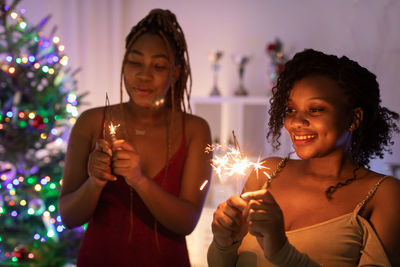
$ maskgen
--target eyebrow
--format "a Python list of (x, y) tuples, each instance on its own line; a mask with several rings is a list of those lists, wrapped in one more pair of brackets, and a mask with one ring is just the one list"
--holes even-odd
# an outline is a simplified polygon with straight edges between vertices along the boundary
[[(163, 58), (167, 60), (169, 60), (169, 57), (167, 55), (163, 54), (157, 54), (150, 56), (153, 58)], [(134, 54), (138, 55), (143, 56), (144, 54), (138, 50), (134, 49), (131, 50), (127, 53), (130, 54)]]
[[(322, 97), (313, 97), (306, 100), (309, 100), (307, 101), (314, 100), (319, 100), (327, 102), (331, 102), (330, 98)], [(292, 98), (288, 98), (287, 102), (293, 102), (293, 99)]]

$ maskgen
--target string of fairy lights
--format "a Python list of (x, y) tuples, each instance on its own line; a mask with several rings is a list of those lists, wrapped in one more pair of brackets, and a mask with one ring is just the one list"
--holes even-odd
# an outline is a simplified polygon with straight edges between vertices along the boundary
[[(3, 162), (0, 178), (0, 190), (8, 193), (0, 197), (0, 216), (10, 216), (11, 218), (33, 216), (40, 216), (47, 231), (43, 233), (37, 230), (31, 237), (34, 241), (45, 242), (49, 239), (58, 240), (58, 233), (62, 233), (66, 229), (58, 215), (56, 203), (45, 203), (41, 198), (30, 198), (22, 194), (18, 194), (19, 190), (26, 190), (31, 187), (36, 193), (46, 192), (50, 194), (62, 186), (62, 178), (55, 179), (49, 176), (39, 177), (35, 175), (22, 176), (13, 164)], [(64, 100), (66, 115), (54, 115), (49, 112), (44, 115), (38, 111), (25, 109), (21, 111), (16, 107), (21, 97), (18, 91), (13, 97), (13, 104), (11, 109), (1, 111), (0, 116), (0, 132), (5, 130), (9, 127), (18, 127), (23, 130), (29, 127), (40, 133), (40, 139), (47, 144), (52, 143), (57, 147), (65, 144), (59, 120), (67, 121), (70, 125), (74, 124), (78, 115), (78, 97), (74, 91), (70, 91), (66, 95)], [(65, 73), (60, 69), (68, 65), (68, 56), (58, 54), (64, 52), (65, 48), (60, 42), (60, 38), (55, 36), (50, 39), (45, 39), (40, 32), (33, 39), (40, 51), (37, 55), (22, 51), (21, 55), (16, 56), (11, 54), (0, 56), (0, 71), (12, 76), (18, 75), (19, 70), (31, 68), (25, 75), (34, 77), (36, 72), (47, 75), (55, 75), (54, 79), (60, 84)], [(21, 8), (20, 12), (13, 11), (8, 13), (8, 18), (17, 30), (22, 33), (29, 30), (29, 26), (23, 16), (25, 10)], [(0, 253), (14, 263), (20, 260), (17, 248), (4, 252), (0, 247)], [(29, 259), (35, 259), (35, 252), (27, 251), (25, 256)], [(45, 84), (39, 84), (34, 88), (39, 91), (45, 88)], [(0, 235), (0, 244), (6, 240)]]

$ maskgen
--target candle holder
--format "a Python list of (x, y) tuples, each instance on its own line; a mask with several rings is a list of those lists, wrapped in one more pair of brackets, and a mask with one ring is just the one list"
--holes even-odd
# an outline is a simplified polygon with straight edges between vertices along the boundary
[(220, 91), (218, 87), (218, 74), (220, 67), (220, 66), (219, 62), (223, 55), (223, 52), (221, 51), (213, 51), (209, 53), (208, 58), (209, 60), (212, 64), (213, 80), (213, 84), (211, 92), (210, 91), (210, 96), (221, 96)]
[(237, 66), (238, 70), (238, 76), (239, 80), (238, 81), (238, 85), (234, 93), (234, 95), (239, 96), (247, 96), (248, 94), (246, 87), (244, 85), (244, 78), (245, 68), (250, 59), (250, 57), (248, 56), (240, 55), (236, 55), (235, 57), (234, 55), (234, 60)]

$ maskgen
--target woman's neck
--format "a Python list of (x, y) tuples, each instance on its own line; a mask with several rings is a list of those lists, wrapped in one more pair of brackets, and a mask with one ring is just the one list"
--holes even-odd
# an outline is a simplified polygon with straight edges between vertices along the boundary
[(167, 119), (169, 111), (165, 106), (157, 108), (149, 107), (141, 107), (137, 105), (131, 101), (124, 104), (124, 109), (126, 120), (135, 124), (136, 125), (142, 125), (144, 126), (149, 125), (153, 125), (161, 123), (165, 123)]
[(345, 152), (340, 155), (331, 155), (321, 158), (316, 158), (305, 160), (304, 165), (304, 170), (309, 174), (316, 177), (320, 177), (324, 179), (342, 179), (349, 176), (352, 176), (354, 170), (357, 166), (351, 159), (350, 155), (346, 154)]

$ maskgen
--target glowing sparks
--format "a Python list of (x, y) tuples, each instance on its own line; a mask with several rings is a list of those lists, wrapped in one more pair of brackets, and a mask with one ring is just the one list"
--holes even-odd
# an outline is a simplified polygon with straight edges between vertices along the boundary
[(201, 186), (200, 189), (200, 191), (202, 191), (208, 183), (208, 180), (205, 180)]
[[(119, 128), (120, 126), (120, 124), (114, 125), (112, 121), (112, 114), (110, 114), (111, 119), (110, 123), (108, 127), (109, 127), (109, 131), (111, 138), (111, 139), (113, 143), (117, 140), (116, 135), (118, 126)], [(108, 95), (106, 92), (106, 102), (105, 104), (106, 108), (110, 106), (109, 97), (108, 99)]]
[[(244, 182), (244, 180), (253, 169), (258, 179), (259, 171), (270, 169), (267, 167), (263, 166), (264, 161), (257, 160), (257, 162), (251, 162), (242, 152), (236, 137), (233, 131), (232, 132), (235, 146), (223, 146), (219, 144), (212, 145), (208, 145), (205, 149), (205, 153), (209, 153), (213, 152), (213, 158), (211, 161), (211, 165), (214, 171), (222, 183), (226, 182), (228, 179), (231, 184), (233, 178), (233, 183), (236, 187), (239, 194), (242, 189)], [(264, 174), (268, 177), (270, 177), (267, 172), (263, 171)]]
[(227, 151), (221, 156), (215, 155), (219, 153), (214, 153), (214, 157), (211, 161), (211, 165), (213, 169), (218, 176), (221, 180), (228, 177), (235, 176), (246, 176), (252, 168), (258, 174), (259, 170), (268, 169), (268, 168), (262, 165), (264, 163), (259, 161), (255, 162), (251, 162), (238, 148), (238, 146), (234, 147), (230, 146), (224, 146), (218, 144), (214, 145), (208, 145), (205, 150), (206, 153), (210, 153), (212, 151), (218, 152), (219, 151)]
[(117, 128), (121, 125), (120, 124), (116, 125), (113, 124), (111, 120), (109, 127), (109, 129), (112, 141), (113, 142), (117, 140), (116, 137)]
[(120, 125), (121, 124), (115, 125), (114, 126), (112, 122), (110, 122), (109, 128), (111, 136), (112, 135), (116, 135), (116, 131), (117, 129)]

